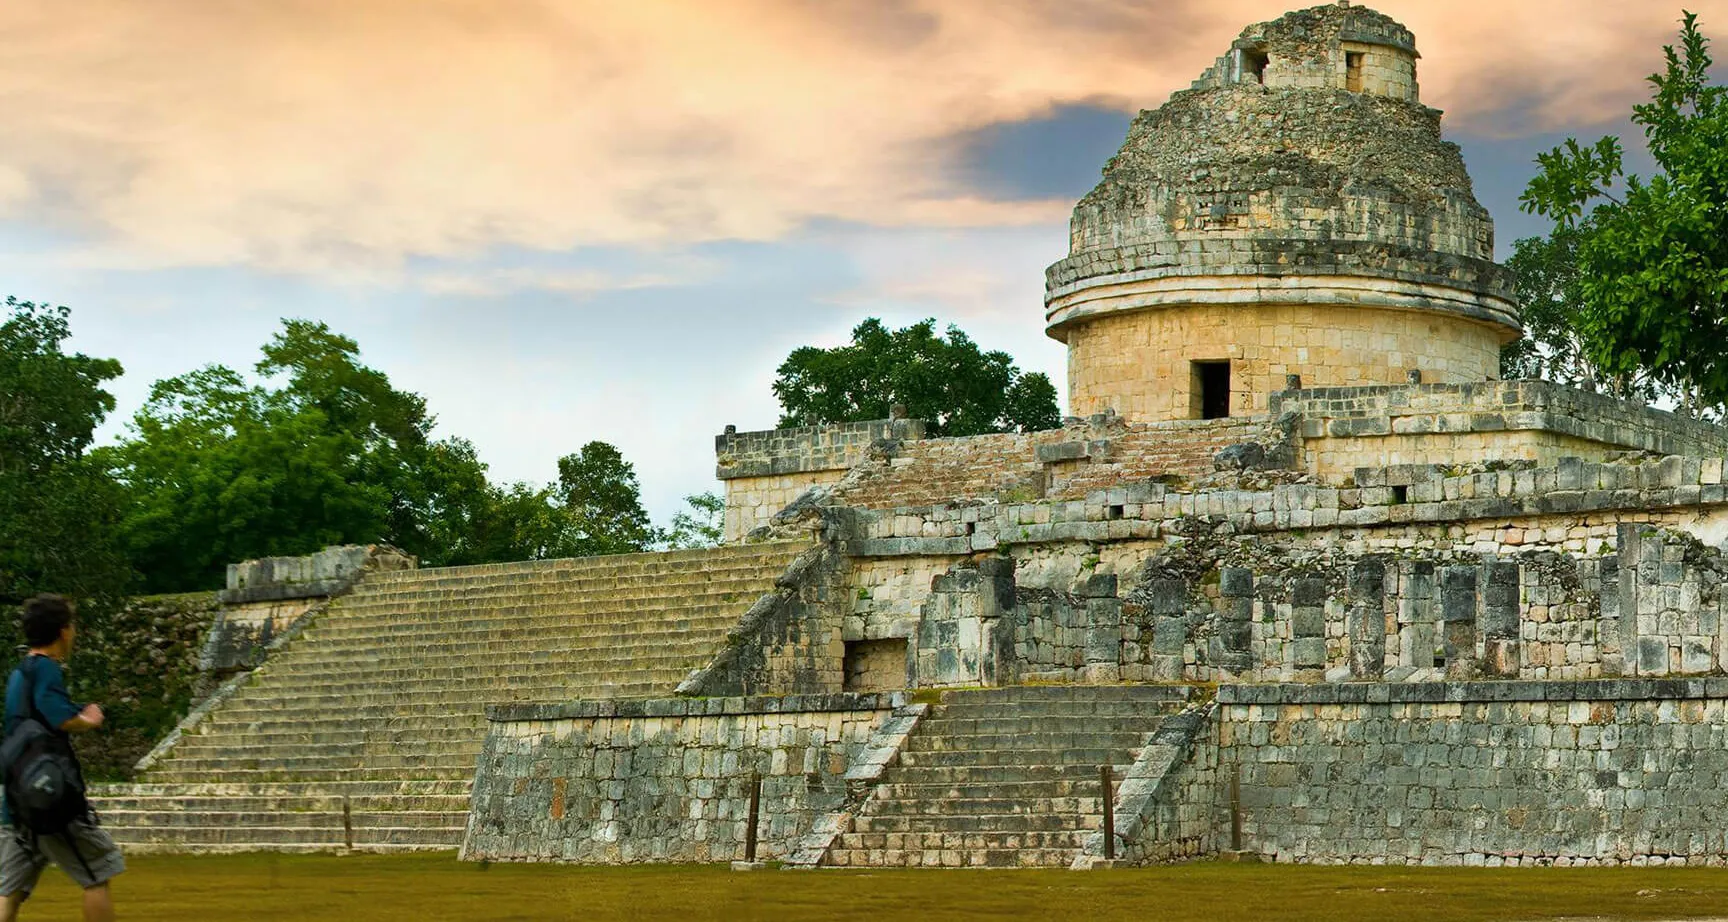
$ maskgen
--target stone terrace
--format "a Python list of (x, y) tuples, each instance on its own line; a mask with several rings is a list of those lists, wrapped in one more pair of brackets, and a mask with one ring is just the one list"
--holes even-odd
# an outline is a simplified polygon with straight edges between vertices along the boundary
[(1097, 488), (1161, 477), (1191, 477), (1212, 472), (1214, 454), (1225, 447), (1266, 437), (1270, 420), (1257, 418), (1182, 421), (1132, 425), (1107, 415), (1052, 430), (904, 442), (889, 461), (866, 464), (836, 490), (837, 502), (856, 507), (878, 509), (999, 499), (1078, 499)]
[(694, 551), (397, 572), (370, 576), (217, 706), (135, 784), (99, 788), (95, 804), (117, 839), (131, 848), (222, 850), (286, 850), (454, 848), (460, 844), (474, 768), (485, 732), (485, 707), (510, 702), (665, 695), (718, 650), (727, 632), (808, 544), (789, 542)]

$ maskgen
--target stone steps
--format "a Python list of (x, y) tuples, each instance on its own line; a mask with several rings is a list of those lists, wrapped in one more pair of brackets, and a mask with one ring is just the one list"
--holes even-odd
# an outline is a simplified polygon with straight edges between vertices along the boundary
[(91, 785), (91, 797), (110, 798), (146, 797), (159, 798), (248, 797), (329, 798), (459, 796), (465, 798), (470, 794), (471, 779), (393, 782), (352, 781), (337, 783), (290, 782), (262, 784), (190, 783), (103, 783)]
[[(400, 653), (390, 657), (380, 657), (369, 664), (363, 660), (298, 664), (294, 669), (269, 670), (260, 677), (260, 685), (266, 680), (277, 685), (294, 682), (317, 683), (321, 686), (365, 680), (366, 684), (422, 684), (454, 680), (508, 683), (511, 677), (497, 675), (496, 657), (515, 655), (507, 650), (470, 651), (459, 656), (436, 655), (417, 660), (410, 654)], [(593, 653), (601, 653), (601, 647), (527, 659), (517, 667), (525, 676), (552, 677), (571, 674), (572, 669), (594, 670)], [(640, 657), (644, 668), (654, 672), (669, 669), (689, 661), (704, 661), (713, 655), (708, 636), (701, 641), (660, 649), (656, 654)]]
[[(203, 810), (198, 813), (171, 813), (148, 806), (142, 810), (101, 810), (102, 820), (131, 829), (213, 827), (246, 827), (278, 829), (342, 829), (342, 807), (339, 802), (334, 811), (288, 810)], [(348, 816), (354, 829), (454, 829), (468, 823), (468, 808), (454, 811), (393, 810), (386, 814), (354, 809)]]
[[(309, 851), (340, 850), (345, 847), (346, 836), (339, 822), (333, 827), (273, 826), (202, 826), (188, 825), (165, 827), (104, 825), (118, 844), (129, 850), (141, 845), (144, 851), (205, 851), (207, 846), (228, 846), (236, 851), (285, 850), (286, 846)], [(389, 827), (354, 828), (353, 838), (355, 850), (396, 851), (449, 850), (459, 848), (465, 828), (465, 824), (447, 828)]]
[(981, 797), (908, 797), (903, 794), (877, 803), (871, 811), (871, 818), (918, 816), (998, 816), (1019, 814), (1030, 816), (1068, 816), (1101, 812), (1101, 800), (1097, 795), (1097, 783), (1092, 782), (1090, 796), (1037, 796), (1030, 800), (1001, 795), (1001, 787), (993, 786), (988, 789), (999, 796)]
[[(93, 799), (104, 816), (133, 812), (151, 812), (160, 817), (223, 813), (252, 814), (286, 813), (319, 814), (340, 813), (344, 799), (339, 796), (259, 796), (204, 796), (184, 797), (140, 796), (129, 797), (105, 796)], [(462, 794), (427, 796), (365, 796), (348, 798), (351, 809), (357, 813), (423, 813), (466, 814), (469, 796)], [(175, 809), (167, 812), (159, 809), (170, 802)]]
[[(504, 676), (482, 671), (481, 666), (461, 674), (447, 669), (443, 674), (415, 675), (404, 669), (346, 671), (327, 674), (269, 674), (269, 682), (261, 679), (248, 690), (255, 694), (261, 691), (285, 692), (291, 690), (282, 686), (302, 685), (314, 693), (305, 697), (325, 698), (385, 690), (392, 694), (408, 691), (422, 691), (429, 693), (451, 688), (452, 683), (459, 683), (465, 688), (518, 688), (531, 693), (587, 684), (598, 685), (603, 683), (570, 681), (580, 675), (533, 664), (532, 668)], [(683, 663), (704, 663), (713, 655), (693, 652), (685, 657), (652, 657), (641, 669), (655, 678), (667, 673), (684, 673)], [(644, 680), (632, 678), (632, 684), (642, 684)]]
[(198, 768), (192, 769), (166, 768), (152, 771), (149, 777), (160, 783), (194, 784), (199, 783), (223, 784), (297, 783), (363, 781), (393, 783), (412, 781), (452, 781), (462, 779), (472, 780), (476, 765), (471, 762), (461, 766), (443, 765), (428, 765), (413, 769), (368, 766), (347, 767), (326, 763), (316, 769), (301, 769), (291, 773), (277, 769), (215, 768)]
[(944, 742), (947, 747), (933, 751), (902, 751), (899, 765), (907, 769), (926, 768), (961, 768), (1028, 767), (1028, 759), (1036, 759), (1039, 767), (1083, 766), (1094, 769), (1101, 764), (1114, 761), (1118, 765), (1133, 761), (1134, 752), (1104, 748), (1083, 748), (1071, 747), (1040, 749), (1033, 747), (1019, 747), (1011, 749), (981, 749), (959, 748), (960, 741), (949, 739)]
[(1086, 838), (1101, 828), (1103, 798), (1115, 792), (1102, 790), (1098, 769), (1102, 763), (1126, 768), (1166, 717), (1180, 710), (1189, 698), (1188, 689), (1156, 686), (1034, 686), (947, 693), (918, 726), (846, 832), (836, 838), (823, 863), (838, 867), (1067, 867), (1078, 854)]
[(1065, 733), (1059, 732), (987, 733), (946, 732), (941, 736), (915, 737), (909, 740), (902, 753), (932, 753), (950, 751), (996, 750), (1000, 751), (1048, 749), (1060, 745), (1105, 751), (1139, 747), (1142, 737), (1138, 731), (1126, 731)]
[(339, 851), (351, 841), (357, 850), (454, 849), (461, 843), (471, 783), (484, 738), (487, 705), (666, 695), (694, 669), (708, 662), (749, 606), (769, 591), (808, 542), (587, 559), (371, 574), (271, 659), (136, 784), (99, 786), (92, 798), (118, 840), (143, 851)]
[(872, 815), (856, 818), (853, 833), (885, 833), (933, 834), (938, 833), (979, 833), (1000, 834), (1009, 829), (1015, 834), (1030, 833), (1071, 833), (1077, 830), (1095, 831), (1101, 828), (1101, 814), (1095, 801), (1090, 807), (1091, 815), (1015, 812), (995, 813)]

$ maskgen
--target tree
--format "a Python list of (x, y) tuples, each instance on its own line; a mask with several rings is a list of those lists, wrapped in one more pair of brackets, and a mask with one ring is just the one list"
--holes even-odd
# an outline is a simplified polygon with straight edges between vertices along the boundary
[(70, 310), (7, 298), (0, 330), (0, 602), (9, 605), (37, 592), (50, 591), (81, 597), (116, 594), (128, 584), (131, 572), (112, 535), (119, 508), (119, 493), (101, 468), (86, 455), (97, 428), (116, 403), (102, 385), (123, 373), (118, 361), (65, 352), (63, 345), (70, 337)]
[(462, 441), (430, 442), (433, 423), (420, 396), (395, 389), (384, 374), (361, 363), (358, 344), (320, 324), (289, 319), (266, 346), (255, 368), (261, 384), (220, 365), (157, 382), (145, 407), (133, 419), (130, 438), (103, 457), (127, 490), (129, 502), (120, 532), (152, 592), (220, 586), (227, 563), (259, 556), (306, 554), (330, 543), (393, 543), (433, 564), (449, 563), (466, 553), (464, 527), (493, 499), (473, 447)]
[(1007, 352), (985, 352), (956, 326), (949, 326), (945, 336), (935, 333), (935, 320), (926, 320), (892, 332), (874, 317), (856, 326), (849, 344), (829, 349), (802, 347), (793, 351), (781, 365), (773, 389), (783, 408), (779, 425), (785, 427), (888, 418), (893, 404), (904, 404), (909, 416), (929, 421), (938, 435), (954, 436), (1054, 428), (1060, 424), (1053, 384), (1041, 373), (1022, 373)]
[(1537, 159), (1541, 169), (1521, 198), (1523, 209), (1555, 220), (1557, 240), (1563, 232), (1576, 233), (1577, 307), (1575, 326), (1583, 352), (1603, 376), (1626, 388), (1645, 386), (1677, 394), (1683, 410), (1694, 412), (1728, 403), (1728, 352), (1721, 347), (1728, 333), (1728, 106), (1724, 88), (1708, 82), (1712, 59), (1694, 14), (1687, 12), (1682, 21), (1680, 48), (1666, 46), (1664, 71), (1651, 76), (1652, 101), (1634, 106), (1632, 122), (1642, 128), (1659, 173), (1647, 180), (1624, 173), (1622, 145), (1612, 136), (1587, 147), (1572, 139)]
[(567, 546), (574, 552), (571, 557), (645, 551), (661, 538), (641, 504), (639, 483), (633, 467), (616, 447), (605, 442), (591, 440), (577, 452), (558, 460), (559, 477), (554, 490), (572, 531)]
[(390, 492), (360, 475), (362, 440), (333, 427), (320, 409), (298, 408), (262, 387), (249, 385), (232, 369), (214, 366), (154, 384), (149, 400), (133, 420), (132, 437), (109, 453), (114, 469), (127, 486), (129, 503), (121, 531), (150, 592), (219, 587), (227, 563), (262, 556), (307, 554), (329, 544), (374, 542), (383, 538)]
[(719, 494), (712, 492), (705, 492), (684, 497), (687, 508), (675, 514), (666, 537), (666, 545), (672, 549), (689, 549), (715, 547), (721, 543), (723, 536), (725, 502)]

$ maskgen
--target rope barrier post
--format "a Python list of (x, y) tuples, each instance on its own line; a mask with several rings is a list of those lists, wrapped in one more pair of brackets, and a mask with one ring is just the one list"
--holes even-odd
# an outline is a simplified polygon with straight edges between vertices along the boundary
[(756, 862), (758, 838), (760, 805), (762, 782), (759, 772), (751, 775), (749, 810), (746, 829), (745, 846), (745, 862)]
[(1114, 797), (1111, 765), (1104, 763), (1100, 768), (1101, 797), (1103, 809), (1103, 826), (1104, 858), (1109, 861), (1115, 860), (1116, 854), (1114, 811)]

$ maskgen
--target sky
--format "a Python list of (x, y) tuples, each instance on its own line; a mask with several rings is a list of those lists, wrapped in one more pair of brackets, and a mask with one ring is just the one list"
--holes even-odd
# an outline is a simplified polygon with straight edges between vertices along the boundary
[[(1042, 334), (1042, 271), (1066, 253), (1066, 215), (1122, 141), (1132, 116), (1188, 86), (1245, 26), (1293, 7), (1277, 0), (214, 0), (5, 0), (0, 10), (0, 104), (0, 294), (71, 306), (76, 350), (120, 359), (127, 370), (102, 438), (117, 439), (155, 381), (213, 362), (248, 369), (283, 317), (319, 319), (359, 341), (366, 362), (427, 399), (443, 434), (472, 439), (497, 481), (550, 481), (557, 458), (596, 438), (617, 444), (637, 467), (649, 512), (665, 523), (689, 493), (713, 489), (713, 434), (774, 426), (773, 370), (793, 347), (838, 344), (866, 316), (901, 324), (935, 316), (1063, 385), (1064, 350)], [(1674, 35), (1681, 8), (1658, 0), (1383, 0), (1375, 5), (1417, 34), (1423, 102), (1446, 111), (1446, 136), (1462, 146), (1481, 200), (1497, 219), (1500, 250), (1546, 226), (1516, 208), (1535, 155), (1566, 138), (1629, 133), (1625, 118)], [(1688, 0), (1709, 35), (1728, 27), (1728, 0)]]

